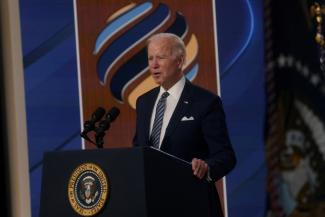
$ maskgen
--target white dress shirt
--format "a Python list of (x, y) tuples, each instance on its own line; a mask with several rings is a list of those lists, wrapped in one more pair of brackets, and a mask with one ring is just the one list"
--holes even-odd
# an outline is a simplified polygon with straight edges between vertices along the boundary
[[(166, 106), (164, 114), (160, 137), (159, 146), (160, 149), (168, 124), (175, 109), (180, 97), (185, 85), (185, 78), (184, 76), (166, 92), (170, 93), (169, 94), (166, 101)], [(153, 126), (156, 111), (156, 107), (159, 100), (161, 96), (166, 91), (161, 85), (160, 90), (160, 91), (155, 102), (152, 113), (151, 117), (149, 138), (150, 137)]]

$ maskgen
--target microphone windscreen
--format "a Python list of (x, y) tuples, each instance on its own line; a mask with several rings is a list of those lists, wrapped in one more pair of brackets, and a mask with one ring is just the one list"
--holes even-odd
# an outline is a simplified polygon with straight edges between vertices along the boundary
[(107, 113), (106, 118), (110, 120), (110, 122), (113, 122), (120, 113), (120, 110), (116, 107), (114, 107)]
[(91, 121), (96, 122), (98, 121), (103, 117), (105, 113), (105, 109), (101, 107), (99, 107), (94, 111), (93, 115), (92, 113)]

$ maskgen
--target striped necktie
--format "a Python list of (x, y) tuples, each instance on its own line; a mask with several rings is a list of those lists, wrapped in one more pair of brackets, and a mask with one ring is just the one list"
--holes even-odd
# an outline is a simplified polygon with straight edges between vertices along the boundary
[(154, 122), (150, 138), (151, 142), (154, 147), (159, 148), (160, 138), (161, 130), (163, 122), (164, 113), (166, 106), (166, 100), (169, 95), (169, 93), (168, 92), (164, 92), (159, 100), (157, 104)]

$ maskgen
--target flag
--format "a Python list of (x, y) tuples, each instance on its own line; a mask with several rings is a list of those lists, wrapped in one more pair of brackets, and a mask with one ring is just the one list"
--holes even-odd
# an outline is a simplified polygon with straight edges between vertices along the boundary
[[(325, 93), (324, 72), (321, 65), (322, 46), (316, 42), (315, 38), (317, 31), (325, 34), (321, 25), (317, 25), (317, 21), (312, 9), (315, 1), (299, 0), (292, 1), (269, 0), (265, 2), (265, 38), (266, 82), (267, 108), (265, 126), (265, 145), (268, 173), (267, 189), (268, 195), (268, 208), (265, 216), (316, 217), (325, 216)], [(325, 14), (320, 16), (325, 19)], [(323, 2), (319, 2), (321, 6)]]

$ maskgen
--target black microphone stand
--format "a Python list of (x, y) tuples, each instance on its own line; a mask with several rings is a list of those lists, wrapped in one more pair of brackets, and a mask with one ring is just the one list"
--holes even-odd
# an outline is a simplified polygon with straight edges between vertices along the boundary
[(110, 127), (110, 121), (108, 120), (104, 120), (100, 122), (98, 128), (95, 130), (96, 134), (95, 133), (96, 144), (98, 148), (103, 148), (104, 141), (103, 139), (105, 135), (105, 131), (109, 129)]
[[(110, 128), (110, 123), (114, 121), (119, 114), (120, 112), (119, 108), (113, 107), (107, 114), (104, 120), (100, 121), (98, 125), (98, 127), (96, 127), (96, 122), (103, 116), (101, 111), (105, 109), (97, 109), (95, 113), (93, 114), (92, 119), (91, 121), (86, 121), (84, 124), (84, 130), (81, 134), (81, 137), (95, 145), (96, 145), (96, 147), (101, 149), (103, 148), (105, 132), (107, 130)], [(88, 131), (89, 133), (91, 131), (95, 131), (95, 142), (92, 141), (87, 135)]]
[(79, 134), (81, 135), (81, 137), (93, 144), (97, 147), (98, 147), (98, 145), (90, 139), (87, 135), (88, 134), (83, 133)]

